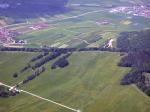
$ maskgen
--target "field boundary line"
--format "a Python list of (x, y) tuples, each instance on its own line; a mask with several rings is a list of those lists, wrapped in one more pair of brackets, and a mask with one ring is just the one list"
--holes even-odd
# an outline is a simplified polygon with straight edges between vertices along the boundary
[(149, 96), (148, 96), (143, 92), (134, 84), (130, 85), (139, 93), (144, 97), (149, 99)]

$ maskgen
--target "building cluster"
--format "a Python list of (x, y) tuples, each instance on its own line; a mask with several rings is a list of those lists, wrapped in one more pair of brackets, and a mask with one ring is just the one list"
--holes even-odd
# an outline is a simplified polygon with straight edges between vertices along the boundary
[(7, 45), (14, 44), (19, 44), (17, 45), (22, 44), (20, 45), (25, 44), (28, 42), (25, 40), (18, 40), (17, 41), (16, 36), (18, 36), (18, 33), (7, 29), (5, 28), (0, 28), (0, 43), (5, 46), (5, 45), (9, 46)]
[(107, 25), (112, 24), (111, 21), (107, 20), (103, 19), (105, 20), (100, 20), (96, 21), (96, 24), (101, 25)]
[(35, 24), (30, 27), (29, 28), (33, 30), (41, 30), (49, 27), (47, 24), (43, 23), (38, 23), (40, 24)]
[(14, 37), (15, 37), (15, 33), (14, 33), (11, 31), (4, 28), (0, 28), (0, 43), (11, 43), (15, 42)]
[(109, 11), (111, 13), (120, 13), (129, 14), (135, 16), (142, 16), (143, 17), (150, 18), (150, 7), (143, 5), (134, 5), (136, 6), (128, 7), (118, 7), (114, 8)]

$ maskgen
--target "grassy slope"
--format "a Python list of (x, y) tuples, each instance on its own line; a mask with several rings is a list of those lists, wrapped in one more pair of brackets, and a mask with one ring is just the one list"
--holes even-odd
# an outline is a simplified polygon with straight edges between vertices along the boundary
[[(70, 58), (70, 66), (64, 69), (50, 70), (49, 64), (45, 65), (48, 67), (47, 71), (40, 76), (38, 78), (23, 86), (22, 89), (27, 90), (47, 98), (53, 99), (55, 101), (60, 102), (69, 106), (82, 110), (82, 112), (148, 112), (149, 108), (150, 100), (146, 98), (134, 88), (131, 86), (123, 86), (119, 85), (120, 80), (124, 74), (128, 72), (128, 69), (122, 68), (116, 66), (120, 58), (118, 53), (114, 53), (103, 52), (99, 53), (77, 53), (73, 54)], [(71, 111), (61, 108), (53, 104), (45, 102), (25, 94), (21, 94), (17, 96), (6, 99), (0, 98), (0, 112), (71, 112)], [(11, 72), (17, 71), (19, 67), (20, 69), (34, 54), (20, 54), (0, 53), (0, 80), (8, 84), (15, 84), (15, 82), (18, 82), (25, 78), (30, 72), (27, 73), (21, 76), (17, 79), (13, 79), (11, 76)]]

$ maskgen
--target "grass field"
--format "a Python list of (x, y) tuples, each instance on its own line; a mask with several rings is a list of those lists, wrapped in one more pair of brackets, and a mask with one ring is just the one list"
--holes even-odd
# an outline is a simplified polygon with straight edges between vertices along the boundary
[[(45, 18), (43, 17), (47, 22), (47, 24), (51, 24), (55, 25), (55, 27), (51, 27), (43, 30), (39, 30), (23, 34), (17, 37), (19, 39), (24, 39), (28, 41), (28, 44), (24, 47), (38, 47), (44, 45), (50, 46), (58, 42), (60, 43), (60, 45), (56, 47), (59, 47), (65, 44), (67, 44), (67, 42), (77, 37), (76, 35), (87, 33), (90, 35), (89, 32), (104, 31), (104, 32), (108, 30), (116, 30), (119, 34), (119, 32), (127, 30), (131, 30), (131, 29), (130, 25), (126, 25), (119, 23), (123, 20), (126, 20), (126, 16), (125, 15), (113, 14), (109, 13), (108, 10), (108, 9), (101, 8), (99, 9), (96, 7), (89, 8), (85, 7), (74, 7), (70, 12), (50, 17)], [(106, 25), (98, 25), (96, 22), (100, 20), (101, 21), (106, 20), (110, 21), (110, 24)], [(31, 24), (32, 24), (40, 22), (43, 22), (38, 18), (37, 19), (33, 19), (33, 21), (28, 22)], [(81, 43), (77, 43), (75, 47), (86, 46), (84, 45), (77, 45)], [(112, 38), (110, 37), (106, 37), (105, 39), (97, 43), (102, 43), (104, 42), (106, 38)], [(15, 29), (15, 26), (12, 28), (10, 29)], [(67, 19), (62, 19), (64, 18), (69, 18)], [(94, 12), (97, 11), (99, 12)]]
[[(74, 108), (82, 110), (82, 112), (149, 112), (150, 108), (150, 100), (142, 94), (137, 89), (132, 86), (122, 86), (119, 84), (122, 77), (130, 70), (127, 68), (123, 68), (116, 66), (120, 59), (119, 53), (99, 52), (88, 52), (84, 53), (75, 53), (69, 58), (70, 66), (66, 68), (62, 69), (52, 70), (50, 68), (50, 63), (46, 64), (47, 71), (40, 75), (39, 77), (25, 85), (20, 88), (26, 90), (41, 96), (61, 103)], [(53, 104), (46, 102), (22, 93), (14, 97), (6, 98), (0, 98), (0, 112), (72, 112), (69, 110), (65, 109)], [(29, 71), (21, 75), (16, 79), (13, 78), (12, 75), (14, 72), (19, 70), (36, 54), (32, 53), (0, 53), (0, 81), (10, 85), (14, 85), (15, 83), (19, 82), (26, 77), (32, 73)]]
[[(68, 5), (68, 6), (71, 10), (69, 12), (56, 15), (52, 16), (49, 15), (45, 16), (40, 16), (36, 18), (27, 18), (25, 19), (23, 24), (21, 23), (9, 25), (8, 24), (7, 28), (13, 30), (18, 29), (19, 32), (21, 29), (32, 26), (32, 25), (40, 23), (44, 23), (48, 25), (47, 29), (34, 30), (30, 32), (23, 33), (16, 37), (18, 39), (22, 39), (27, 40), (28, 43), (23, 47), (38, 47), (46, 45), (46, 46), (50, 46), (50, 47), (58, 43), (60, 44), (54, 47), (58, 47), (64, 46), (71, 47), (78, 47), (97, 46), (101, 46), (108, 39), (113, 38), (117, 38), (117, 36), (116, 35), (123, 31), (133, 31), (142, 29), (150, 27), (149, 26), (149, 19), (141, 17), (132, 17), (131, 15), (121, 14), (114, 14), (109, 12), (111, 8), (96, 7), (76, 6), (72, 7), (71, 4), (78, 3), (84, 4), (86, 3), (84, 0), (82, 1), (71, 0)], [(91, 43), (91, 45), (87, 45), (87, 44), (81, 41), (76, 41), (74, 44), (74, 38), (82, 38), (86, 36), (80, 37), (85, 34), (86, 34), (87, 38), (90, 37), (92, 38), (92, 33), (94, 33), (95, 32), (102, 32), (103, 39), (100, 40), (95, 43)], [(95, 3), (102, 4), (112, 4), (116, 3), (117, 7), (118, 5), (120, 6), (125, 5), (124, 3), (121, 5), (122, 2), (118, 1), (118, 2), (112, 0), (106, 1), (104, 1), (94, 0)], [(103, 21), (108, 21), (109, 24), (98, 24), (98, 22), (102, 22)], [(87, 3), (91, 3), (91, 1), (87, 0)], [(107, 35), (108, 31), (110, 31), (109, 34), (108, 33)], [(53, 25), (55, 26), (51, 26), (51, 24)], [(86, 38), (83, 39), (86, 40)], [(114, 33), (115, 30), (115, 35)]]
[[(30, 82), (26, 84), (21, 86), (21, 89), (31, 92), (54, 101), (58, 102), (75, 109), (79, 109), (83, 112), (150, 112), (150, 98), (141, 92), (137, 87), (133, 85), (129, 86), (124, 86), (120, 85), (120, 81), (124, 76), (124, 75), (130, 71), (130, 68), (126, 68), (118, 67), (117, 65), (121, 58), (119, 53), (101, 52), (80, 52), (75, 53), (69, 57), (70, 66), (62, 69), (51, 70), (51, 65), (53, 61), (44, 65), (47, 68), (45, 72), (35, 79)], [(39, 47), (44, 45), (52, 47), (73, 47), (77, 48), (90, 47), (97, 47), (101, 46), (105, 43), (110, 39), (114, 39), (113, 46), (116, 47), (116, 41), (120, 32), (141, 30), (150, 26), (150, 20), (142, 17), (132, 17), (131, 15), (121, 14), (115, 14), (109, 13), (110, 8), (96, 7), (76, 6), (78, 7), (70, 7), (71, 9), (69, 12), (52, 16), (48, 15), (43, 16), (39, 16), (36, 18), (25, 18), (24, 23), (8, 25), (7, 28), (13, 30), (29, 27), (35, 24), (41, 23), (45, 23), (49, 26), (45, 29), (35, 30), (30, 31), (32, 32), (23, 33), (15, 38), (20, 39), (27, 40), (28, 44), (23, 47)], [(54, 104), (44, 101), (23, 93), (16, 96), (7, 98), (0, 98), (0, 112), (73, 112), (66, 109), (58, 106)], [(30, 59), (39, 53), (9, 52), (0, 52), (0, 82), (2, 82), (12, 86), (21, 81), (25, 79), (32, 74), (31, 70), (26, 72), (22, 74), (17, 78), (13, 78), (13, 74), (17, 72), (23, 68), (28, 63)], [(123, 6), (121, 0), (101, 0), (70, 0), (68, 6), (74, 3), (89, 4), (91, 3), (106, 4), (106, 6), (110, 4), (118, 6)], [(109, 24), (98, 24), (105, 20), (109, 22)]]

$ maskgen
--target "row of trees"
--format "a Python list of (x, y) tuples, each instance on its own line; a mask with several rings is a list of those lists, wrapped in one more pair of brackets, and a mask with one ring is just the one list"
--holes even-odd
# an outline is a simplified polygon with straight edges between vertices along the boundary
[(67, 53), (67, 54), (63, 56), (56, 61), (51, 65), (51, 69), (56, 69), (57, 67), (62, 68), (63, 68), (69, 65), (69, 63), (67, 59), (72, 53)]
[(78, 49), (76, 48), (57, 48), (53, 47), (43, 48), (20, 48), (6, 47), (0, 47), (0, 51), (16, 51), (29, 52), (60, 52), (64, 53), (76, 51)]
[(117, 48), (110, 48), (112, 49), (108, 48), (98, 47), (100, 48), (96, 47), (84, 48), (78, 48), (80, 49), (76, 48), (55, 48), (51, 47), (47, 48), (13, 48), (9, 47), (11, 48), (5, 47), (0, 47), (0, 51), (18, 51), (22, 52), (20, 51), (25, 52), (58, 52), (65, 53), (70, 52), (85, 51), (105, 51), (116, 52), (120, 52), (120, 49), (119, 48), (115, 49)]
[(46, 56), (50, 53), (48, 52), (44, 52), (41, 54), (37, 55), (37, 56), (32, 58), (30, 61), (30, 62), (34, 62), (44, 57), (45, 56)]
[(17, 78), (19, 74), (20, 74), (30, 69), (31, 67), (30, 63), (28, 63), (27, 66), (26, 66), (20, 70), (20, 73), (15, 72), (13, 75), (14, 78)]
[(82, 48), (78, 49), (79, 53), (81, 51), (103, 51), (116, 52), (120, 52), (120, 49), (116, 48), (104, 48), (102, 45), (101, 47), (97, 48), (99, 47), (94, 47), (86, 48)]
[(24, 84), (34, 79), (45, 71), (47, 69), (45, 67), (41, 67), (41, 68), (35, 71), (32, 75), (27, 77), (27, 79), (23, 80), (23, 84)]
[[(49, 52), (44, 52), (41, 54), (37, 55), (37, 56), (32, 58), (28, 64), (23, 68), (20, 70), (19, 74), (16, 72), (13, 74), (13, 77), (16, 78), (18, 77), (18, 75), (26, 71), (29, 69), (35, 70), (35, 69), (40, 67), (45, 64), (49, 61), (50, 61), (56, 58), (62, 54), (61, 52), (52, 52), (50, 55)], [(38, 60), (41, 60), (37, 62), (33, 65), (32, 66), (31, 62), (34, 62)]]
[(28, 62), (27, 66), (25, 66), (22, 70), (21, 68), (20, 73), (22, 73), (31, 68), (31, 66)]
[(56, 58), (62, 54), (61, 52), (52, 52), (52, 53), (38, 62), (37, 61), (33, 67), (32, 65), (32, 69), (35, 69), (40, 67), (50, 61)]
[(0, 51), (16, 51), (29, 52), (41, 52), (42, 50), (43, 49), (37, 48), (20, 48), (6, 47), (0, 47)]

